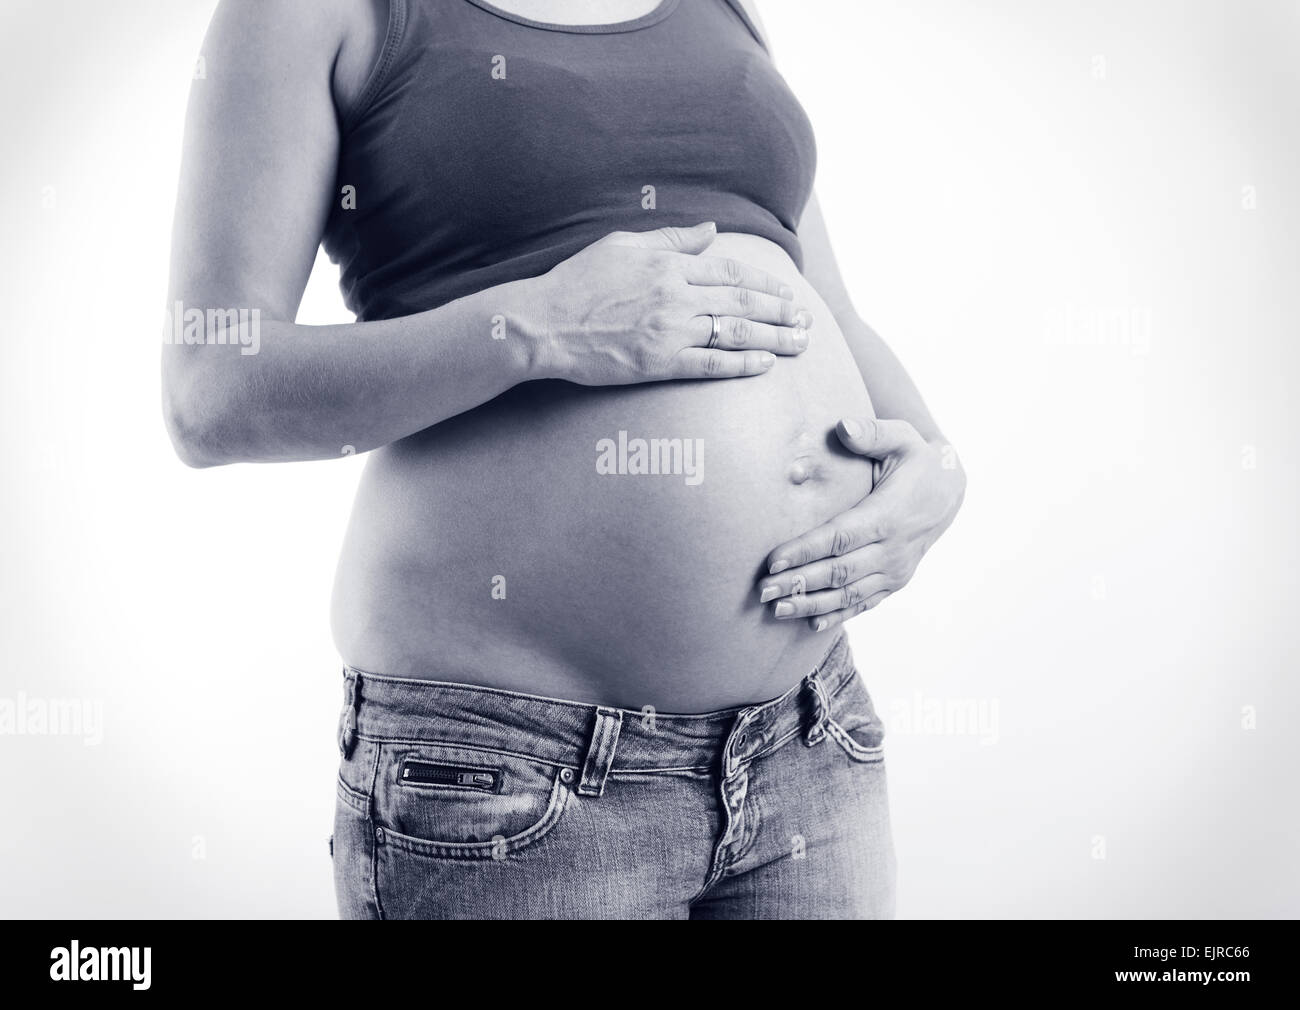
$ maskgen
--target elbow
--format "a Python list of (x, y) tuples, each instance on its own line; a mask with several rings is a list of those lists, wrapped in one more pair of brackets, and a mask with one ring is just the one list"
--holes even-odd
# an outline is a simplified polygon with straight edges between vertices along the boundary
[(174, 367), (172, 362), (164, 362), (162, 397), (163, 420), (173, 448), (178, 458), (188, 467), (202, 469), (235, 462), (235, 457), (229, 453), (222, 434), (229, 427), (224, 418), (231, 412), (222, 406), (224, 399), (203, 376), (195, 374), (191, 363)]
[(165, 396), (164, 403), (164, 420), (174, 451), (181, 462), (194, 469), (203, 469), (234, 461), (214, 450), (213, 425), (183, 403), (179, 403)]
[(203, 469), (224, 464), (229, 461), (210, 451), (207, 440), (202, 432), (186, 421), (177, 417), (173, 412), (167, 415), (167, 427), (174, 451), (179, 460), (187, 466), (194, 469)]

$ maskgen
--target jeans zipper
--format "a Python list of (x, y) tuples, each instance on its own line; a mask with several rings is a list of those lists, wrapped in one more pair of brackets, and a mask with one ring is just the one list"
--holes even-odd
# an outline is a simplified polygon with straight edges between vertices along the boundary
[(453, 786), (478, 789), (486, 791), (494, 791), (500, 780), (499, 771), (489, 769), (444, 765), (423, 761), (407, 759), (402, 763), (398, 781), (404, 783)]

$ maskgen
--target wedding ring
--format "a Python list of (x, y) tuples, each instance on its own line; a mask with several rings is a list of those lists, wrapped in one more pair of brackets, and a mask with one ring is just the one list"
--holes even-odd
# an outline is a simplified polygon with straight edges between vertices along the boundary
[(721, 330), (720, 319), (718, 315), (712, 314), (708, 314), (711, 321), (711, 334), (707, 346), (709, 348), (717, 348)]

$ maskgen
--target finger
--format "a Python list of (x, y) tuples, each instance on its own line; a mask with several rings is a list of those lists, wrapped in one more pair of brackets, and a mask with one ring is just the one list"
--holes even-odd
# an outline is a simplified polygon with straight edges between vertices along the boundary
[(884, 541), (890, 531), (879, 508), (868, 498), (850, 511), (776, 548), (767, 556), (768, 573), (772, 575), (826, 558), (842, 557), (857, 549)]
[(675, 355), (670, 365), (668, 378), (681, 379), (715, 379), (758, 375), (767, 372), (777, 360), (770, 352), (758, 350), (732, 351), (691, 347), (682, 350)]
[[(719, 334), (716, 346), (728, 350), (757, 349), (785, 355), (798, 355), (808, 348), (808, 331), (801, 327), (785, 327), (732, 316), (719, 316)], [(691, 322), (691, 332), (697, 338), (699, 346), (708, 346), (712, 333), (712, 319), (708, 316), (697, 316)]]
[(692, 299), (697, 312), (715, 314), (721, 316), (733, 316), (785, 326), (801, 325), (806, 329), (811, 327), (814, 319), (808, 310), (799, 308), (791, 301), (743, 287), (727, 286), (701, 286), (696, 292), (700, 297)]
[(717, 234), (716, 225), (712, 222), (703, 222), (694, 226), (686, 228), (668, 226), (641, 232), (617, 231), (604, 236), (599, 242), (603, 243), (639, 248), (678, 252), (690, 255), (698, 254), (711, 245)]
[(788, 620), (818, 616), (851, 608), (866, 601), (874, 595), (889, 589), (888, 577), (883, 573), (877, 573), (837, 589), (831, 589), (791, 596), (776, 602), (773, 607), (773, 615), (780, 620)]
[(872, 458), (877, 458), (901, 452), (925, 443), (911, 423), (903, 420), (867, 417), (842, 419), (836, 426), (837, 435), (844, 446), (855, 453)]
[(787, 300), (794, 300), (794, 289), (772, 274), (741, 261), (722, 257), (704, 256), (691, 258), (683, 262), (682, 274), (688, 283), (695, 285), (740, 287)]
[(877, 606), (892, 594), (892, 590), (882, 590), (866, 600), (847, 609), (811, 618), (810, 623), (814, 631), (822, 632), (839, 625)]
[(884, 547), (879, 544), (872, 544), (839, 558), (825, 559), (777, 575), (762, 578), (759, 583), (760, 602), (768, 602), (785, 596), (825, 589), (838, 589), (860, 579), (884, 571)]

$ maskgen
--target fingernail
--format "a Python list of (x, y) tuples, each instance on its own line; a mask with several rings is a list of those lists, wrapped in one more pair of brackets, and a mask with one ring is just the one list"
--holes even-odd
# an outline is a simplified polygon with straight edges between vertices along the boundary
[(828, 624), (827, 619), (823, 618), (818, 618), (814, 624), (814, 630), (818, 632), (824, 631)]
[(789, 285), (782, 285), (779, 293), (781, 298), (785, 300), (792, 300), (794, 297), (794, 291)]
[(716, 233), (717, 228), (716, 223), (712, 221), (705, 221), (701, 226), (711, 231), (715, 231)]
[(796, 325), (806, 329), (812, 327), (813, 319), (811, 313), (806, 310), (801, 309), (796, 315)]
[(764, 368), (770, 368), (774, 364), (776, 360), (775, 356), (768, 352), (762, 352), (760, 355), (760, 366)]
[(783, 571), (790, 567), (788, 560), (784, 559), (777, 559), (770, 567), (769, 574), (774, 575)]
[(774, 613), (777, 618), (781, 618), (791, 616), (794, 610), (793, 604), (787, 601), (783, 601), (776, 604), (774, 609)]
[(846, 435), (851, 438), (857, 438), (861, 436), (863, 432), (862, 426), (855, 420), (849, 418), (841, 420), (841, 425)]
[(808, 335), (806, 330), (801, 327), (796, 327), (793, 336), (793, 344), (800, 349), (805, 349), (808, 344)]
[(767, 603), (781, 595), (779, 586), (773, 585), (769, 585), (763, 589), (760, 598), (760, 603)]

